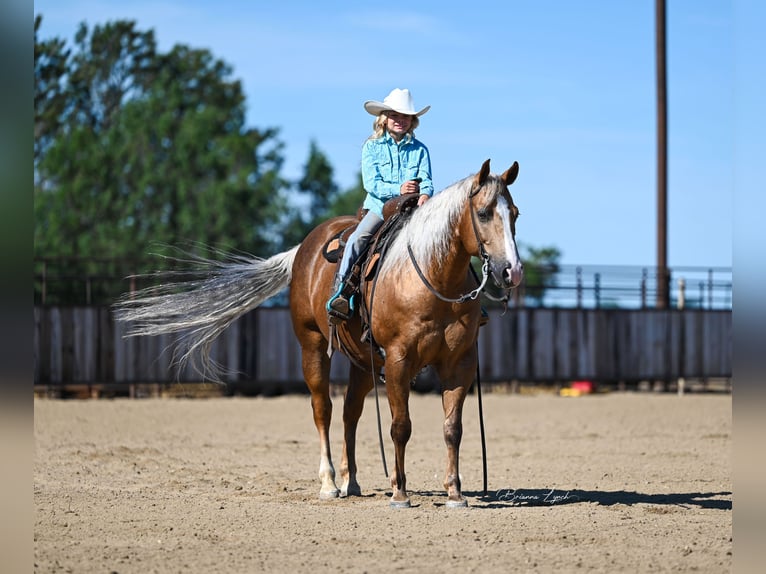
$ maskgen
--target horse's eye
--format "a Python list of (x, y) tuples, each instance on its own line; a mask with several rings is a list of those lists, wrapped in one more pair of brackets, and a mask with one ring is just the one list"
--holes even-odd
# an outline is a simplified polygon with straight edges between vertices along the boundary
[(490, 208), (482, 208), (477, 211), (477, 214), (481, 222), (487, 222), (491, 217), (492, 213)]

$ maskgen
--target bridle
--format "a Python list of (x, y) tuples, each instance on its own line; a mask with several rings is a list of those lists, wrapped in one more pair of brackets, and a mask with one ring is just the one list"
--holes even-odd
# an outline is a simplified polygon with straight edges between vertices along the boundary
[[(473, 203), (473, 199), (479, 192), (482, 186), (477, 186), (475, 190), (472, 190), (468, 197), (472, 226), (479, 249), (481, 260), (482, 258), (482, 279), (475, 278), (480, 284), (475, 289), (456, 298), (447, 297), (438, 292), (430, 283), (417, 262), (409, 242), (407, 244), (407, 250), (411, 261), (421, 281), (432, 294), (443, 301), (451, 303), (463, 303), (470, 300), (475, 300), (485, 288), (490, 272), (490, 259), (479, 233), (476, 221), (476, 211)], [(504, 289), (505, 293), (503, 297), (497, 298), (485, 293), (486, 296), (496, 301), (501, 301), (506, 304), (510, 297), (510, 290), (513, 288)], [(475, 271), (470, 267), (475, 276)]]

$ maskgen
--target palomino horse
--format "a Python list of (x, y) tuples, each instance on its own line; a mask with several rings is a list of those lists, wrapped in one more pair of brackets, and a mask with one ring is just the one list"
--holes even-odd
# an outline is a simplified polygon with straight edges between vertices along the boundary
[(196, 364), (203, 369), (212, 369), (208, 355), (211, 343), (234, 320), (290, 285), (290, 307), (294, 330), (302, 348), (302, 368), (311, 396), (314, 420), (320, 438), (320, 499), (361, 495), (356, 466), (356, 432), (366, 395), (373, 389), (375, 379), (384, 368), (386, 392), (392, 418), (390, 433), (395, 448), (395, 462), (390, 477), (393, 492), (389, 503), (395, 507), (410, 507), (405, 470), (405, 449), (412, 430), (408, 404), (411, 382), (425, 365), (433, 366), (441, 382), (447, 462), (444, 483), (450, 508), (468, 505), (461, 491), (459, 464), (463, 403), (477, 371), (477, 341), (480, 317), (479, 287), (469, 269), (472, 255), (484, 259), (484, 269), (501, 289), (508, 290), (520, 284), (524, 272), (515, 241), (515, 223), (519, 213), (507, 188), (518, 175), (518, 162), (500, 176), (490, 174), (489, 159), (478, 172), (446, 188), (413, 212), (391, 244), (380, 266), (374, 289), (365, 289), (364, 302), (370, 314), (370, 335), (381, 351), (371, 354), (369, 344), (362, 341), (362, 325), (358, 316), (338, 326), (336, 335), (351, 364), (343, 411), (344, 441), (338, 489), (329, 436), (331, 416), (329, 342), (334, 338), (325, 308), (336, 268), (323, 257), (323, 248), (333, 236), (356, 221), (352, 216), (336, 217), (317, 226), (300, 245), (267, 259), (239, 255), (224, 262), (199, 260), (207, 265), (208, 277), (185, 287), (179, 282), (148, 289), (120, 302), (117, 306), (117, 320), (132, 322), (131, 335), (155, 335), (181, 331), (185, 348), (181, 361), (202, 359)]

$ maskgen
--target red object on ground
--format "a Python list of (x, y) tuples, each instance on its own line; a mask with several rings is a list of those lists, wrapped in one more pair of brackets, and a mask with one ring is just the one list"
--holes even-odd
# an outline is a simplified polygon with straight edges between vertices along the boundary
[(595, 391), (595, 386), (593, 382), (589, 381), (573, 381), (570, 386), (572, 389), (580, 391), (582, 393), (591, 393)]

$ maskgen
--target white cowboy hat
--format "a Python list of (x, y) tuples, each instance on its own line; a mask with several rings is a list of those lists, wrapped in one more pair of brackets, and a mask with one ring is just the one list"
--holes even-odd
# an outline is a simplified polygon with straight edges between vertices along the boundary
[(377, 116), (384, 111), (395, 111), (403, 114), (415, 116), (420, 116), (424, 114), (430, 109), (430, 105), (425, 107), (421, 111), (416, 111), (411, 93), (408, 89), (397, 89), (391, 91), (387, 97), (381, 102), (370, 100), (364, 103), (365, 110), (372, 115)]

